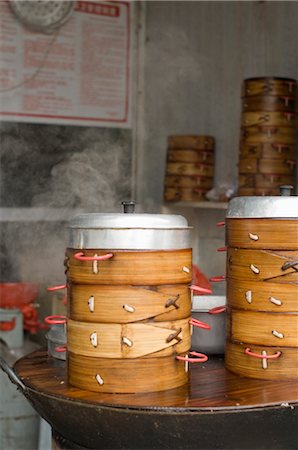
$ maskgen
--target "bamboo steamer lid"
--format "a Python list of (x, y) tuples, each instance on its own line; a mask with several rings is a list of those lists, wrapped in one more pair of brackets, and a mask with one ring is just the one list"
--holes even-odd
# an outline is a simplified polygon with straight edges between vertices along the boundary
[(84, 214), (74, 217), (69, 224), (69, 231), (68, 248), (73, 249), (102, 249), (135, 250), (177, 250), (191, 247), (191, 241), (190, 228), (185, 218), (180, 215), (152, 214), (142, 214), (134, 213), (134, 202), (123, 202), (125, 214), (117, 213), (98, 213)]

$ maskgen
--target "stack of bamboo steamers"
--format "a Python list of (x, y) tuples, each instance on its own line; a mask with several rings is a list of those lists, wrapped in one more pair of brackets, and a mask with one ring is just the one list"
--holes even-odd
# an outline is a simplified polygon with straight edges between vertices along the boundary
[(164, 195), (165, 201), (199, 201), (206, 200), (205, 195), (213, 187), (214, 163), (214, 138), (210, 136), (190, 135), (173, 135), (168, 137), (168, 145)]
[(190, 348), (190, 328), (191, 294), (189, 286), (192, 276), (192, 252), (190, 242), (190, 230), (184, 217), (175, 215), (133, 214), (134, 204), (127, 202), (124, 206), (126, 214), (84, 214), (73, 219), (70, 223), (70, 238), (66, 258), (69, 309), (67, 323), (68, 357), (68, 376), (70, 384), (80, 388), (98, 392), (125, 393), (160, 391), (177, 387), (188, 382), (188, 370), (185, 357)]
[(279, 185), (296, 185), (296, 151), (295, 147), (296, 133), (296, 110), (295, 106), (297, 82), (293, 79), (279, 78), (253, 78), (244, 80), (242, 87), (242, 120), (239, 165), (239, 187), (238, 194), (242, 196), (259, 195), (279, 195)]
[(298, 219), (297, 215), (298, 197), (284, 196), (289, 190), (289, 186), (281, 187), (283, 196), (279, 197), (240, 197), (232, 199), (229, 205), (226, 222), (228, 251), (227, 260), (227, 283), (228, 329), (225, 359), (227, 368), (239, 375), (263, 379), (298, 379)]

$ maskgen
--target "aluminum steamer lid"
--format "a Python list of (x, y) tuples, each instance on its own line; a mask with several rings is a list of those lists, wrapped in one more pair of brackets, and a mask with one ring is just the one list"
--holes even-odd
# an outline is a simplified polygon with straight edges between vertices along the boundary
[(298, 219), (298, 196), (256, 196), (254, 197), (234, 197), (229, 203), (226, 218), (257, 218), (280, 219)]
[(191, 244), (190, 228), (185, 217), (178, 215), (148, 214), (142, 214), (128, 213), (124, 214), (112, 213), (93, 213), (91, 214), (84, 214), (74, 217), (69, 224), (69, 247), (79, 249), (108, 249), (143, 250), (170, 250), (190, 248)]

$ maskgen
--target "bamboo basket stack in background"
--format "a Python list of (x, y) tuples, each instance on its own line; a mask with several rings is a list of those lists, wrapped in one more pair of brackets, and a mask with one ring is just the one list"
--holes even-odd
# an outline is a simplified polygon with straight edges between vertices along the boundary
[(265, 77), (263, 78), (253, 78), (244, 80), (242, 87), (242, 103), (241, 134), (239, 160), (239, 166), (238, 195), (244, 196), (261, 195), (279, 195), (279, 185), (296, 185), (296, 166), (297, 158), (296, 135), (296, 93), (297, 82), (293, 79)]
[(164, 201), (202, 201), (206, 200), (205, 195), (213, 186), (215, 141), (213, 137), (209, 136), (189, 135), (173, 135), (168, 137), (167, 161), (165, 178), (164, 197)]

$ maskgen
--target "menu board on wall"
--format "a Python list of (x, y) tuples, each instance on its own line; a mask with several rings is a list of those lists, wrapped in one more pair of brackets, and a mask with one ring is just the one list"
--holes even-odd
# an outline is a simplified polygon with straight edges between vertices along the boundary
[(6, 1), (0, 1), (0, 120), (25, 122), (129, 128), (131, 124), (130, 90), (131, 80), (130, 60), (131, 56), (131, 37), (130, 26), (131, 6), (129, 2), (121, 2), (77, 1), (71, 18), (57, 31), (52, 34), (46, 34), (29, 30), (17, 20)]

